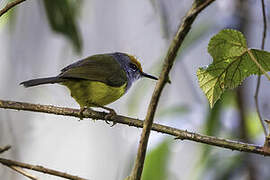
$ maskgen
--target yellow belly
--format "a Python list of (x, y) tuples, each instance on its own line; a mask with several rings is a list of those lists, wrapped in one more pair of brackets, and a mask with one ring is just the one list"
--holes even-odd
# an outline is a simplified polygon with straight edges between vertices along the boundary
[(69, 81), (61, 83), (61, 84), (66, 86), (70, 89), (71, 95), (77, 102), (81, 107), (85, 107), (85, 106), (89, 107), (102, 106), (109, 104), (115, 101), (121, 97), (125, 92), (126, 87), (127, 83), (119, 87), (113, 87), (103, 84), (105, 83), (100, 82), (85, 80), (75, 80), (73, 81)]

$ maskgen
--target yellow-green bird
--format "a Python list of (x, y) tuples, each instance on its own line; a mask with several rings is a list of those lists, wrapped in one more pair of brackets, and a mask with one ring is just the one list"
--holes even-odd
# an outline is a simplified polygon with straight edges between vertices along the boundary
[(26, 87), (30, 87), (45, 84), (51, 84), (58, 83), (65, 86), (69, 88), (71, 95), (77, 102), (81, 108), (81, 113), (85, 108), (92, 107), (100, 107), (104, 108), (108, 110), (112, 113), (112, 109), (104, 107), (106, 105), (111, 103), (115, 101), (125, 94), (135, 81), (142, 77), (146, 77), (152, 79), (157, 80), (157, 78), (151, 75), (147, 74), (142, 71), (141, 65), (137, 59), (133, 56), (125, 53), (115, 52), (117, 53), (102, 54), (94, 55), (78, 61), (64, 68), (58, 76), (45, 78), (34, 79), (20, 83)]

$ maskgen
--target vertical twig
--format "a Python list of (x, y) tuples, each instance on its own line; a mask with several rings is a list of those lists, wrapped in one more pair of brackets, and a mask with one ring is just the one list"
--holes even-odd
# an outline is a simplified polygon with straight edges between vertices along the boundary
[(169, 73), (172, 67), (176, 57), (177, 53), (185, 38), (191, 28), (191, 26), (199, 13), (206, 7), (211, 4), (215, 0), (204, 0), (206, 1), (199, 0), (195, 0), (191, 8), (187, 13), (179, 27), (178, 31), (172, 41), (165, 58), (162, 71), (158, 82), (152, 95), (151, 101), (149, 105), (147, 114), (145, 119), (138, 149), (137, 155), (133, 169), (130, 176), (129, 175), (129, 180), (140, 180), (142, 174), (145, 157), (147, 146), (148, 141), (153, 122), (155, 113), (161, 93), (165, 85), (169, 80)]
[[(261, 79), (261, 75), (259, 75), (257, 79), (257, 84), (255, 94), (254, 96), (256, 109), (261, 125), (262, 125), (265, 136), (267, 136), (267, 130), (264, 124), (261, 114), (259, 106), (258, 98), (259, 94), (260, 85)], [(267, 23), (266, 18), (265, 7), (264, 0), (261, 0), (262, 9), (263, 19), (263, 33), (262, 38), (261, 49), (264, 50), (266, 36), (267, 28)]]

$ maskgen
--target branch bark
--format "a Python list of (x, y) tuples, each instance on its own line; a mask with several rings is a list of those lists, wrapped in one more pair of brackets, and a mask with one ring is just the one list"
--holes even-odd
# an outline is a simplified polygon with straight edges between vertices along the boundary
[(8, 146), (0, 147), (0, 154), (5, 152), (9, 150), (11, 147), (10, 145), (6, 145)]
[(0, 10), (0, 17), (7, 12), (12, 8), (21, 3), (27, 0), (16, 0), (14, 1), (13, 1), (7, 4), (4, 8)]
[(171, 43), (166, 56), (164, 60), (163, 68), (158, 82), (152, 95), (151, 101), (148, 110), (144, 123), (143, 129), (142, 131), (139, 145), (137, 155), (133, 169), (130, 176), (129, 175), (129, 180), (140, 180), (143, 169), (144, 162), (147, 148), (148, 141), (155, 114), (161, 93), (166, 83), (169, 82), (169, 73), (174, 63), (177, 53), (185, 38), (191, 28), (191, 26), (199, 13), (205, 8), (215, 0), (204, 0), (206, 1), (199, 0), (195, 0), (191, 8), (187, 13), (179, 27), (179, 28)]
[[(153, 123), (155, 124), (150, 128), (154, 131), (162, 133), (173, 136), (177, 139), (193, 141), (224, 148), (234, 150), (252, 153), (258, 154), (266, 156), (270, 156), (270, 151), (263, 150), (261, 146), (240, 142), (209, 136), (203, 135), (185, 130), (182, 130), (163, 125)], [(81, 117), (79, 109), (66, 108), (53, 106), (49, 105), (43, 105), (26, 103), (22, 102), (8, 101), (0, 100), (0, 108), (9, 109), (30, 111), (37, 112), (59, 115), (74, 117), (80, 118)], [(83, 113), (83, 118), (90, 118), (98, 120), (114, 122), (140, 128), (144, 127), (143, 126), (143, 121), (136, 119), (118, 115), (114, 116), (105, 116), (109, 113), (95, 111), (91, 110), (85, 110)]]
[(22, 168), (14, 166), (8, 166), (8, 167), (17, 172), (28, 178), (32, 180), (38, 180), (38, 178), (27, 172), (22, 169)]
[[(41, 166), (28, 164), (11, 160), (2, 158), (0, 158), (0, 163), (11, 168), (14, 167), (18, 167), (28, 169), (35, 171), (36, 171), (60, 177), (73, 180), (86, 180), (86, 179), (76, 176), (72, 175), (62, 172), (47, 168)], [(19, 172), (22, 173), (22, 172), (23, 171)]]

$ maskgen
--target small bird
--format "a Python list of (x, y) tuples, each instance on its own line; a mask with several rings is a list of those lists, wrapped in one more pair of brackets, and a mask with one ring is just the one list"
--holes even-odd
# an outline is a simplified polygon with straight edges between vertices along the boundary
[(158, 80), (158, 78), (143, 72), (140, 62), (133, 56), (125, 53), (116, 52), (114, 53), (104, 54), (100, 54), (94, 55), (78, 61), (63, 68), (58, 76), (45, 78), (34, 79), (26, 81), (19, 83), (26, 87), (30, 87), (45, 84), (52, 84), (57, 83), (66, 86), (70, 91), (72, 96), (80, 106), (80, 114), (82, 115), (83, 111), (88, 108), (93, 107), (100, 107), (110, 111), (111, 116), (116, 114), (114, 110), (104, 106), (115, 101), (125, 94), (135, 81), (142, 77), (146, 77), (151, 79)]

